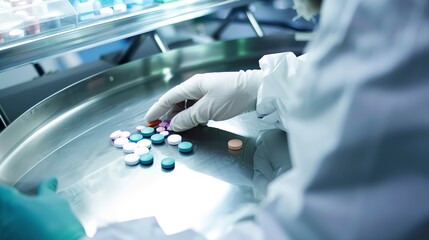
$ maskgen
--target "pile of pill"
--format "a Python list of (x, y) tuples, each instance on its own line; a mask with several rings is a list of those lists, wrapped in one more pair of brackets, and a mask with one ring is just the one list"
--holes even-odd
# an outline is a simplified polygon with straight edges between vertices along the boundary
[[(154, 155), (150, 151), (151, 147), (155, 145), (160, 145), (166, 142), (171, 145), (178, 146), (178, 151), (182, 153), (189, 153), (193, 151), (193, 143), (186, 141), (182, 141), (182, 137), (177, 134), (170, 134), (169, 129), (170, 131), (169, 121), (156, 120), (147, 124), (147, 126), (141, 125), (136, 126), (137, 133), (131, 134), (131, 132), (118, 130), (111, 133), (110, 138), (112, 144), (118, 148), (122, 148), (125, 154), (124, 159), (126, 165), (133, 166), (140, 164), (148, 166), (153, 164), (154, 160)], [(168, 157), (161, 160), (161, 167), (166, 170), (172, 170), (175, 166), (175, 159)]]

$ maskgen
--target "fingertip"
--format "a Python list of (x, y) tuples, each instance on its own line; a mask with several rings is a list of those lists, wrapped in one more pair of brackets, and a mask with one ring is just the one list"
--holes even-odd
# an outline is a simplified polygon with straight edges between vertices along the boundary
[(190, 129), (198, 125), (198, 123), (196, 124), (192, 122), (191, 117), (192, 116), (189, 116), (190, 113), (189, 109), (187, 109), (177, 114), (176, 116), (171, 119), (170, 126), (171, 129), (176, 132), (182, 132)]
[(147, 112), (144, 117), (144, 118), (147, 122), (151, 122), (156, 120), (160, 118), (163, 114), (164, 113), (158, 113), (162, 110), (159, 109), (159, 103), (157, 102), (152, 105), (152, 106)]

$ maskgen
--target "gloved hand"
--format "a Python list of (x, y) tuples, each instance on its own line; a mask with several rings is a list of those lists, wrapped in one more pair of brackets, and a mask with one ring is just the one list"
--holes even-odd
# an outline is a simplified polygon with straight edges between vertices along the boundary
[(298, 17), (302, 17), (308, 21), (312, 19), (315, 15), (319, 13), (321, 7), (322, 1), (323, 0), (293, 0), (294, 2), (294, 7), (298, 13)]
[(254, 195), (255, 199), (263, 199), (266, 195), (269, 183), (282, 174), (292, 168), (288, 144), (288, 140), (285, 132), (278, 129), (269, 129), (260, 133), (256, 141), (256, 150), (254, 154), (253, 163), (254, 171), (253, 175)]
[[(197, 74), (179, 85), (173, 88), (166, 93), (150, 108), (145, 117), (148, 122), (153, 121), (160, 118), (167, 113), (167, 118), (171, 120), (170, 126), (172, 130), (178, 132), (187, 130), (200, 124), (206, 124), (209, 120), (213, 120), (217, 121), (229, 119), (243, 113), (250, 108), (254, 109), (256, 105), (256, 99), (259, 85), (263, 76), (261, 70), (249, 70), (247, 71)], [(186, 109), (183, 106), (183, 101), (188, 100), (198, 100), (194, 105)]]
[(50, 178), (41, 183), (39, 187), (37, 196), (29, 196), (22, 194), (17, 190), (8, 186), (0, 185), (0, 227), (1, 239), (10, 239), (19, 240), (38, 239), (49, 240), (53, 239), (70, 240), (79, 239), (86, 234), (81, 224), (72, 212), (68, 202), (63, 198), (55, 193), (57, 186), (57, 180), (54, 178)]

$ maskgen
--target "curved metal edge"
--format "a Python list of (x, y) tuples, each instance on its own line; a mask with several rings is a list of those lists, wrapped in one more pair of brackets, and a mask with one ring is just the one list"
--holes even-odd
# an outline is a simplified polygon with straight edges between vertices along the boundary
[(5, 44), (5, 46), (0, 45), (0, 71), (19, 66), (48, 57), (53, 57), (61, 55), (67, 52), (79, 51), (104, 44), (140, 34), (149, 32), (162, 27), (196, 18), (210, 14), (220, 10), (242, 6), (250, 4), (253, 1), (247, 0), (233, 0), (211, 1), (194, 1), (190, 4), (186, 1), (169, 4), (140, 13), (132, 13), (103, 21), (80, 26), (62, 31), (56, 32), (50, 35), (42, 35), (39, 37), (27, 39), (22, 42)]
[[(162, 80), (165, 75), (179, 73), (205, 64), (213, 64), (217, 62), (234, 62), (251, 59), (257, 60), (264, 55), (286, 51), (290, 51), (301, 54), (306, 42), (298, 42), (294, 40), (294, 35), (283, 35), (258, 38), (241, 39), (194, 46), (171, 51), (134, 61), (111, 69), (80, 81), (56, 93), (37, 104), (23, 114), (8, 126), (0, 135), (0, 181), (10, 184), (14, 184), (26, 173), (10, 172), (12, 161), (19, 161), (23, 164), (35, 166), (37, 159), (32, 160), (26, 159), (15, 159), (14, 155), (19, 151), (25, 151), (25, 145), (45, 129), (55, 124), (57, 120), (68, 116), (78, 110), (123, 90), (142, 83), (154, 80)], [(231, 53), (230, 49), (236, 50)]]

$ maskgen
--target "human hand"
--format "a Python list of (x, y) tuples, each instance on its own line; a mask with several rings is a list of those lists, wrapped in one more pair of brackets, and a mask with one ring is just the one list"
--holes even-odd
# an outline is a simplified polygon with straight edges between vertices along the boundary
[[(248, 71), (213, 73), (199, 74), (195, 75), (189, 79), (165, 93), (149, 110), (144, 118), (149, 122), (160, 118), (167, 113), (167, 118), (171, 120), (170, 126), (174, 131), (178, 132), (187, 130), (201, 124), (205, 124), (210, 120), (220, 121), (234, 117), (244, 112), (249, 108), (255, 109), (258, 87), (263, 75), (261, 70), (248, 70)], [(194, 105), (185, 109), (182, 103), (186, 100), (198, 100)]]
[(86, 234), (81, 224), (72, 211), (66, 199), (56, 194), (57, 182), (56, 178), (49, 178), (39, 185), (37, 196), (31, 196), (25, 195), (10, 186), (0, 185), (0, 230), (2, 239), (12, 239), (17, 240), (26, 239), (36, 239), (51, 240), (55, 239), (68, 240), (80, 239)]

